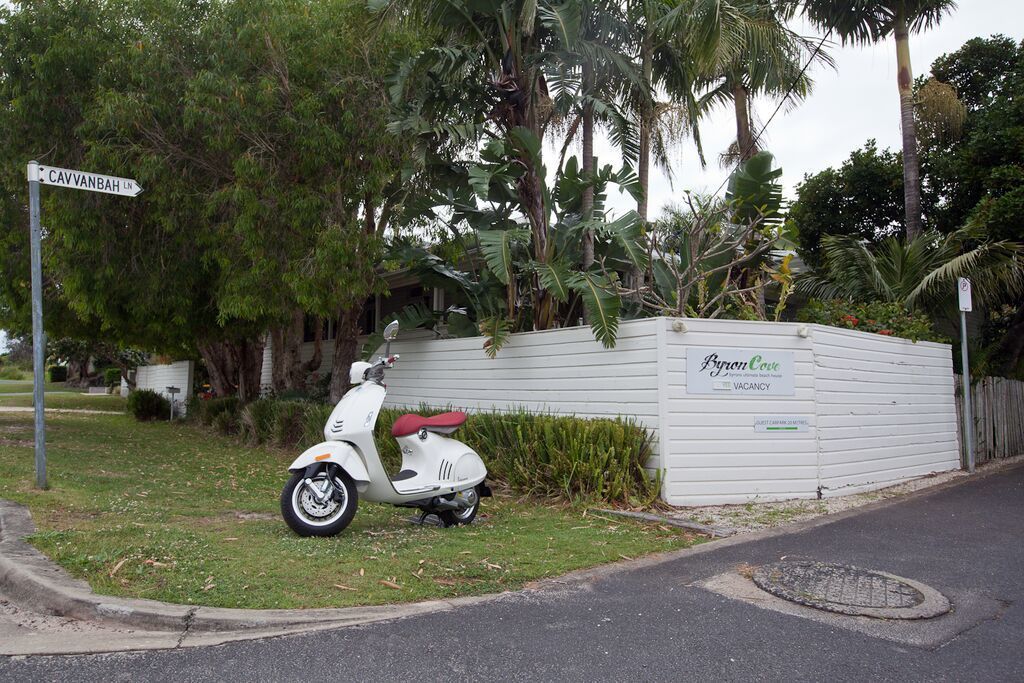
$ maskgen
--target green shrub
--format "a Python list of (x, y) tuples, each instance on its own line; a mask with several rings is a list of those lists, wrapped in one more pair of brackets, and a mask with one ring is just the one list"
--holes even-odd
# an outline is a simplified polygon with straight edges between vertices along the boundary
[(122, 372), (120, 368), (116, 367), (109, 367), (104, 370), (104, 378), (105, 386), (110, 387), (115, 387), (119, 386), (122, 378)]
[(306, 403), (299, 401), (274, 401), (271, 429), (274, 443), (287, 447), (293, 447), (297, 445), (302, 437), (305, 426)]
[(17, 367), (10, 366), (6, 366), (0, 369), (0, 379), (9, 380), (20, 380), (24, 379), (25, 373)]
[(334, 406), (316, 403), (310, 403), (305, 408), (303, 419), (303, 429), (297, 446), (304, 450), (324, 440), (323, 429), (334, 407)]
[(140, 421), (161, 420), (169, 419), (170, 405), (168, 399), (152, 390), (143, 389), (131, 392), (127, 399), (127, 412)]
[(273, 441), (273, 429), (276, 410), (276, 402), (272, 399), (259, 399), (243, 406), (239, 413), (239, 433), (245, 442), (252, 445), (256, 445)]
[(917, 341), (949, 342), (946, 338), (935, 331), (931, 320), (928, 316), (906, 310), (901, 304), (881, 302), (853, 303), (842, 300), (825, 301), (813, 299), (798, 313), (798, 321), (820, 324), (880, 334), (884, 336), (895, 336)]
[(52, 383), (66, 382), (67, 380), (68, 370), (66, 366), (54, 365), (48, 368), (49, 381)]
[(239, 420), (238, 413), (226, 410), (215, 414), (210, 424), (219, 433), (225, 435), (230, 435), (238, 433), (239, 429)]
[(240, 403), (238, 397), (225, 397), (223, 398), (201, 399), (193, 400), (189, 405), (188, 413), (190, 417), (205, 425), (212, 425), (219, 415), (223, 413), (229, 413), (233, 421), (237, 424)]

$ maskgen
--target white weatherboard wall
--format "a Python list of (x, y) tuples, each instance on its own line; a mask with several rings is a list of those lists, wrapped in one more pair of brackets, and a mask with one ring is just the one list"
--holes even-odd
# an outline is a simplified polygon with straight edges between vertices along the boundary
[(152, 390), (170, 399), (172, 395), (167, 392), (167, 387), (172, 386), (181, 390), (174, 398), (180, 404), (174, 410), (184, 412), (187, 399), (191, 394), (193, 383), (194, 361), (179, 361), (169, 364), (141, 366), (137, 369), (136, 380), (136, 388)]
[[(884, 486), (933, 472), (955, 469), (959, 465), (953, 378), (950, 347), (816, 325), (736, 321), (657, 318), (622, 322), (616, 347), (605, 350), (585, 327), (513, 335), (494, 360), (485, 357), (481, 338), (411, 341), (402, 334), (391, 350), (402, 358), (387, 376), (389, 406), (445, 405), (472, 410), (524, 408), (593, 417), (632, 416), (656, 434), (658, 458), (650, 464), (663, 470), (663, 498), (673, 505), (693, 505), (832, 496)], [(781, 395), (698, 394), (688, 390), (687, 355), (711, 350), (744, 358), (757, 354), (792, 357), (792, 392)], [(754, 430), (757, 418), (795, 417), (807, 421), (806, 431), (765, 433)]]
[(958, 428), (951, 352), (949, 345), (906, 340), (822, 326), (814, 326), (821, 478), (824, 495), (875, 488), (932, 472), (959, 468)]
[(616, 347), (608, 350), (595, 341), (589, 328), (582, 327), (514, 334), (493, 360), (483, 352), (481, 337), (437, 340), (408, 340), (402, 332), (390, 350), (402, 357), (386, 377), (388, 392), (386, 404), (392, 406), (417, 406), (422, 403), (475, 410), (506, 410), (523, 407), (533, 410), (593, 417), (633, 416), (656, 434), (659, 429), (657, 359), (657, 319), (622, 322)]

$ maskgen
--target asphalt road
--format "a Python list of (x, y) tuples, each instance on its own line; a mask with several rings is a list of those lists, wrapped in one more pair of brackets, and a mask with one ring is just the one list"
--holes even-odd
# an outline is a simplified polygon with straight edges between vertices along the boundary
[[(385, 624), (205, 648), (82, 656), (0, 659), (0, 681), (178, 681), (477, 680), (568, 681), (619, 680), (898, 680), (1023, 681), (1024, 667), (1024, 466), (1016, 468), (797, 532), (713, 549), (633, 571), (613, 573), (585, 588), (552, 593), (516, 594), (497, 602)], [(955, 611), (931, 621), (864, 626), (864, 618), (837, 617), (822, 621), (772, 610), (718, 594), (695, 584), (718, 575), (734, 575), (737, 565), (766, 563), (785, 556), (853, 564), (882, 570), (927, 583), (949, 596)]]

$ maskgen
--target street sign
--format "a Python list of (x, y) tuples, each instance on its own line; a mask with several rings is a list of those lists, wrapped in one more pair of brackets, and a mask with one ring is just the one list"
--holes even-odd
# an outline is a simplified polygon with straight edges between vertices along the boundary
[(42, 298), (41, 241), (42, 235), (40, 201), (40, 185), (51, 185), (124, 196), (134, 197), (141, 193), (142, 189), (135, 180), (56, 167), (42, 166), (32, 160), (27, 166), (27, 174), (29, 189), (31, 288), (32, 292), (33, 388), (36, 486), (41, 489), (47, 488), (44, 394), (45, 333), (43, 325)]
[(972, 311), (972, 292), (971, 283), (969, 279), (962, 277), (958, 279), (959, 307), (960, 311), (968, 312)]
[(89, 191), (133, 197), (139, 195), (143, 190), (135, 180), (75, 170), (39, 165), (38, 170), (38, 180), (41, 184), (59, 186)]

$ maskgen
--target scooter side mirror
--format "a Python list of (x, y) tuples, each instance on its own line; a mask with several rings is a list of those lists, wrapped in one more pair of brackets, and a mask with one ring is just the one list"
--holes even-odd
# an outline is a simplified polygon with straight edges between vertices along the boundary
[(397, 336), (399, 328), (399, 322), (396, 320), (388, 324), (383, 332), (383, 336), (384, 340), (389, 342), (394, 340)]

